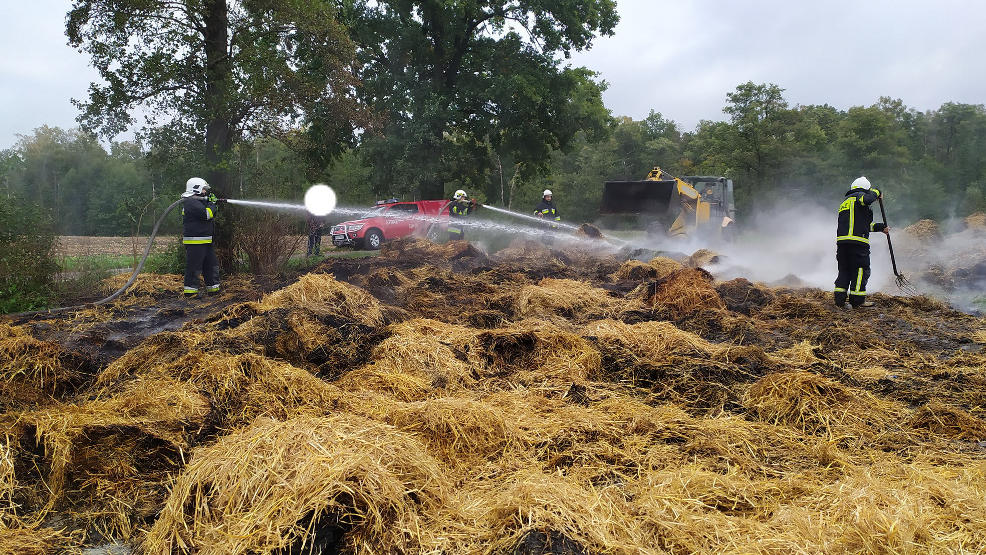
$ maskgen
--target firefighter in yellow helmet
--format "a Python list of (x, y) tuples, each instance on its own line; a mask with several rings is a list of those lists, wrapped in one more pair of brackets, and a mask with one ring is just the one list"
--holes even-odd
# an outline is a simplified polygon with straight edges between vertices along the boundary
[(464, 230), (465, 219), (478, 208), (477, 202), (473, 199), (468, 198), (465, 191), (460, 189), (454, 193), (453, 198), (449, 204), (449, 216), (450, 218), (447, 231), (449, 240), (461, 240), (465, 239)]

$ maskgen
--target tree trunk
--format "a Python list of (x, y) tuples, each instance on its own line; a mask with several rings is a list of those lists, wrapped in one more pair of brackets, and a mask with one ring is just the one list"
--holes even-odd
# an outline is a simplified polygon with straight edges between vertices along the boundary
[[(205, 100), (208, 113), (205, 142), (207, 168), (206, 177), (214, 193), (223, 198), (229, 198), (231, 191), (229, 160), (233, 142), (232, 115), (229, 107), (232, 78), (228, 39), (229, 28), (227, 0), (206, 0), (203, 7), (205, 28), (204, 41), (206, 57), (206, 91)], [(235, 270), (235, 252), (233, 241), (234, 219), (221, 211), (217, 221), (214, 241), (221, 269), (226, 273)]]

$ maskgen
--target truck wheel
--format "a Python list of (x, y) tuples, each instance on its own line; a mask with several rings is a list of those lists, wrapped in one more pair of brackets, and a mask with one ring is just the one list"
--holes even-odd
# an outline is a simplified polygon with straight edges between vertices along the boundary
[(376, 229), (372, 229), (365, 234), (363, 243), (368, 250), (375, 250), (379, 249), (383, 241), (382, 233)]

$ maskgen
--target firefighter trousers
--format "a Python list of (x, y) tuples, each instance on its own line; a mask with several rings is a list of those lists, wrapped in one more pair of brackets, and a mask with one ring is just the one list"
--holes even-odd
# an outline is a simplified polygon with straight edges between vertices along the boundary
[(835, 281), (834, 299), (836, 306), (841, 306), (848, 300), (853, 307), (861, 305), (866, 299), (866, 285), (870, 275), (870, 252), (869, 245), (863, 244), (843, 244), (837, 244), (836, 258), (838, 267), (838, 276)]
[(186, 264), (184, 282), (184, 293), (192, 295), (199, 291), (199, 273), (204, 278), (207, 293), (214, 293), (219, 291), (219, 273), (218, 262), (212, 242), (205, 244), (185, 244)]

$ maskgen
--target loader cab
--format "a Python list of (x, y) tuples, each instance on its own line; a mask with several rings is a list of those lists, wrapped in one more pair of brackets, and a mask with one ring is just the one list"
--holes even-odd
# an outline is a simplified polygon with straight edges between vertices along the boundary
[(731, 179), (715, 176), (687, 176), (680, 179), (688, 183), (698, 191), (701, 200), (709, 205), (708, 221), (710, 225), (719, 225), (725, 216), (735, 221), (735, 206), (733, 192), (733, 183)]

